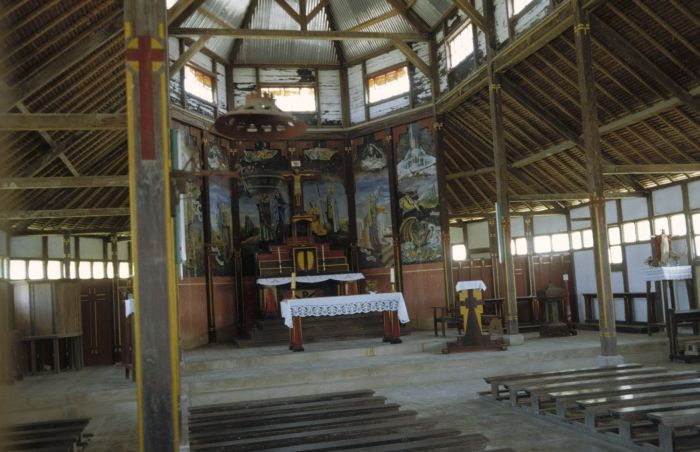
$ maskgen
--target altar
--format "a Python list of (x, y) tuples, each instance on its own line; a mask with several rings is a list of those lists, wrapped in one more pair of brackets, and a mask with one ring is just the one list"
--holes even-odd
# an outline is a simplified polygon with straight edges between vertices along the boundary
[(282, 316), (285, 324), (290, 330), (290, 349), (294, 351), (303, 351), (303, 343), (301, 319), (307, 317), (351, 315), (355, 314), (377, 312), (383, 313), (384, 319), (384, 342), (400, 343), (400, 323), (408, 323), (410, 319), (407, 310), (402, 294), (398, 292), (391, 293), (375, 293), (354, 295), (292, 299), (286, 299), (280, 303)]

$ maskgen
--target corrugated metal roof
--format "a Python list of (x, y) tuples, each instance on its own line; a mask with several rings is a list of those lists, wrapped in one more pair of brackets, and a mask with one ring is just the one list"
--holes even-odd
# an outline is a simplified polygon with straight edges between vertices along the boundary
[(454, 5), (452, 1), (448, 0), (417, 0), (412, 9), (428, 24), (432, 27), (436, 25), (441, 17)]

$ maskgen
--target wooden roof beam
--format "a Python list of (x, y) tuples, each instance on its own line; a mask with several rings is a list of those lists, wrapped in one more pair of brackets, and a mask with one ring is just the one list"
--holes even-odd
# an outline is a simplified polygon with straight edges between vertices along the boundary
[(700, 172), (700, 164), (696, 163), (671, 164), (665, 163), (667, 164), (621, 164), (615, 165), (613, 164), (603, 165), (603, 174), (611, 175), (628, 174), (683, 174)]
[(11, 113), (9, 114), (0, 114), (0, 131), (26, 131), (49, 130), (126, 130), (126, 114), (69, 114), (55, 113), (25, 114)]
[(422, 32), (430, 32), (431, 28), (415, 11), (411, 9), (411, 5), (406, 5), (403, 0), (386, 0), (394, 9), (398, 11), (400, 15), (414, 27), (417, 31)]
[(453, 0), (453, 3), (457, 5), (478, 28), (487, 33), (486, 23), (483, 15), (472, 4), (470, 0)]
[(274, 0), (285, 12), (301, 26), (304, 27), (306, 24), (300, 14), (296, 11), (284, 0)]
[[(259, 0), (251, 0), (247, 8), (242, 22), (240, 28), (243, 29), (248, 29), (251, 23), (257, 7)], [(230, 64), (233, 65), (240, 51), (240, 48), (243, 42), (242, 39), (236, 39), (229, 53), (228, 58)]]
[[(333, 44), (335, 48), (338, 60), (341, 65), (342, 66), (347, 64), (347, 58), (342, 44), (339, 40), (334, 40)], [(335, 19), (330, 6), (328, 4), (325, 8), (325, 13), (329, 23), (330, 30), (335, 32), (338, 28)]]
[(88, 208), (66, 209), (40, 210), (24, 210), (4, 211), (0, 212), (0, 221), (10, 221), (36, 219), (56, 219), (78, 217), (104, 217), (129, 216), (129, 207), (119, 207), (117, 208)]
[[(510, 195), (509, 200), (511, 202), (526, 202), (531, 201), (536, 202), (547, 201), (551, 202), (560, 201), (577, 201), (589, 199), (591, 195), (586, 192), (572, 192), (570, 193), (550, 193), (528, 194), (518, 194)], [(641, 193), (629, 192), (621, 193), (623, 192), (605, 191), (605, 199), (616, 199), (636, 197), (644, 197), (645, 195)]]
[(427, 33), (392, 33), (370, 32), (329, 31), (253, 29), (211, 28), (173, 28), (169, 30), (169, 36), (223, 36), (235, 38), (268, 40), (272, 39), (289, 40), (386, 40), (397, 39), (403, 41), (429, 41), (431, 36)]
[(199, 52), (204, 48), (211, 37), (209, 36), (203, 36), (198, 38), (196, 42), (191, 45), (169, 68), (169, 73), (170, 79), (176, 74)]
[(10, 178), (0, 178), (0, 190), (50, 189), (80, 188), (97, 187), (128, 187), (129, 183), (128, 176), (80, 176), (78, 177), (32, 177)]
[(206, 0), (180, 0), (168, 10), (167, 15), (168, 25), (173, 26), (179, 26), (201, 6), (205, 3)]
[(433, 74), (430, 68), (413, 50), (410, 45), (404, 42), (399, 40), (393, 39), (392, 42), (395, 47), (403, 53), (410, 62), (422, 72), (429, 80), (433, 80)]
[(384, 21), (388, 19), (396, 16), (400, 14), (397, 10), (393, 9), (388, 12), (381, 15), (368, 20), (348, 29), (347, 31), (360, 31), (371, 26)]
[(86, 56), (101, 47), (107, 42), (113, 39), (123, 31), (123, 19), (121, 16), (111, 22), (107, 27), (94, 30), (87, 36), (81, 37), (79, 43), (69, 50), (60, 58), (54, 60), (42, 69), (38, 71), (32, 76), (12, 87), (0, 87), (0, 113), (5, 113), (20, 102), (32, 95), (76, 64), (83, 62)]
[(307, 24), (311, 22), (316, 15), (328, 5), (329, 5), (330, 1), (331, 0), (321, 0), (308, 14), (306, 17), (306, 22)]
[(700, 114), (700, 100), (694, 99), (691, 93), (687, 91), (646, 56), (631, 44), (614, 29), (593, 15), (590, 15), (590, 21), (591, 31), (597, 40), (617, 54), (626, 62), (644, 73), (656, 83), (667, 91), (671, 93), (696, 112)]

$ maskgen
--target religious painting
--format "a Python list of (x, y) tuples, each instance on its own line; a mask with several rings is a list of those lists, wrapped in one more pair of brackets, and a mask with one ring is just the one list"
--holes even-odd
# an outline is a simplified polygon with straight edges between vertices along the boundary
[(254, 258), (256, 252), (266, 248), (271, 243), (285, 243), (290, 229), (291, 208), (288, 186), (283, 173), (289, 170), (289, 163), (280, 150), (275, 148), (269, 142), (256, 142), (253, 149), (244, 150), (240, 159), (240, 178), (238, 207), (239, 213), (241, 246), (244, 260), (243, 267), (245, 274), (254, 274), (255, 265)]
[(422, 126), (419, 121), (408, 125), (404, 133), (399, 133), (396, 142), (396, 158), (397, 186), (399, 205), (399, 232), (401, 243), (401, 259), (403, 264), (424, 263), (439, 261), (442, 253), (437, 175), (437, 164), (431, 131), (429, 127)]
[(376, 140), (371, 136), (365, 136), (362, 144), (357, 146), (354, 162), (355, 194), (358, 257), (360, 268), (389, 267), (393, 266), (394, 261), (392, 241), (393, 232), (391, 210), (391, 196), (389, 175), (388, 154), (383, 140)]
[[(188, 178), (181, 187), (185, 190), (179, 194), (180, 198), (178, 212), (178, 262), (182, 264), (184, 277), (199, 277), (205, 275), (204, 242), (204, 216), (202, 194), (203, 190), (201, 178), (197, 177)], [(175, 167), (180, 170), (193, 172), (201, 169), (201, 156), (199, 147), (195, 138), (186, 130), (178, 129), (176, 133), (176, 158)]]
[[(214, 276), (232, 276), (234, 272), (234, 262), (233, 229), (231, 195), (231, 179), (227, 177), (217, 176), (208, 177), (209, 214), (211, 234), (212, 266)], [(222, 171), (229, 171), (229, 154), (215, 139), (207, 148), (207, 162), (209, 170)]]
[(306, 177), (302, 179), (302, 195), (304, 212), (312, 216), (311, 230), (317, 241), (328, 241), (332, 247), (345, 248), (349, 242), (349, 219), (347, 195), (345, 187), (345, 156), (342, 150), (323, 141), (319, 141), (308, 147), (302, 148), (300, 157), (301, 167), (300, 173), (305, 173)]

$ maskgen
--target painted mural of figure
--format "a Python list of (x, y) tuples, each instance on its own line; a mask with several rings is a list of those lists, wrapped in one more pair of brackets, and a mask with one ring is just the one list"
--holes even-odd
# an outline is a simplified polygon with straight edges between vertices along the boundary
[(303, 172), (298, 169), (300, 168), (295, 168), (290, 172), (282, 173), (283, 177), (290, 178), (293, 180), (293, 188), (295, 203), (294, 202), (296, 212), (301, 212), (303, 207), (302, 198), (302, 180), (305, 178), (313, 178), (317, 177), (317, 173), (310, 171)]
[(280, 192), (276, 192), (274, 196), (276, 219), (276, 226), (275, 235), (277, 241), (283, 243), (285, 240), (285, 233), (286, 203), (283, 198)]
[(370, 194), (368, 202), (367, 224), (369, 235), (369, 241), (372, 248), (375, 252), (380, 253), (382, 248), (378, 219), (378, 214), (381, 208), (378, 205), (379, 194), (377, 189), (374, 192)]
[(260, 221), (260, 241), (269, 241), (274, 239), (273, 233), (272, 222), (272, 214), (269, 200), (265, 200), (260, 202), (257, 204)]
[(338, 232), (339, 228), (339, 224), (338, 211), (336, 201), (334, 197), (334, 192), (333, 185), (329, 184), (326, 199), (326, 216), (328, 223), (328, 228), (334, 232)]

